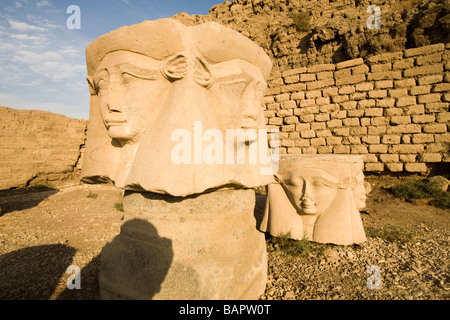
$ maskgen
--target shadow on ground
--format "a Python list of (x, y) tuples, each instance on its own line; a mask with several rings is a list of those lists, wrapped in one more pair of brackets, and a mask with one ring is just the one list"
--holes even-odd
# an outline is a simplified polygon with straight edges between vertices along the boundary
[(32, 188), (28, 188), (9, 190), (0, 191), (0, 216), (1, 216), (14, 211), (19, 211), (29, 209), (39, 205), (43, 201), (52, 195), (57, 193), (60, 190), (47, 187), (34, 187)]

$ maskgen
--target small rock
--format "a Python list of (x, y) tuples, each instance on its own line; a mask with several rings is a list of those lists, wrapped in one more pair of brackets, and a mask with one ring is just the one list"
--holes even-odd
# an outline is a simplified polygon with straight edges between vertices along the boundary
[(412, 300), (413, 298), (413, 296), (409, 294), (405, 294), (407, 295), (404, 295), (404, 298), (408, 300)]
[(412, 294), (413, 297), (416, 298), (417, 298), (423, 295), (423, 292), (421, 291), (414, 291)]

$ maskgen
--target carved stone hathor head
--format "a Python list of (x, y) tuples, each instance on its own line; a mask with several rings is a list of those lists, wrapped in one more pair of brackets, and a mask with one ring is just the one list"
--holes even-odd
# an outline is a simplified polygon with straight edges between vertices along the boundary
[[(91, 109), (85, 157), (83, 161), (82, 174), (85, 181), (94, 182), (112, 180), (118, 187), (180, 196), (201, 193), (207, 190), (229, 186), (252, 187), (266, 184), (272, 181), (272, 175), (261, 175), (261, 167), (271, 165), (260, 161), (249, 161), (248, 155), (253, 146), (257, 146), (258, 154), (267, 156), (268, 150), (267, 141), (261, 141), (258, 131), (265, 128), (264, 114), (261, 106), (267, 79), (271, 71), (272, 63), (262, 49), (241, 34), (214, 22), (188, 27), (172, 19), (160, 19), (117, 29), (93, 41), (86, 49), (88, 79), (91, 95)], [(240, 151), (247, 151), (244, 162), (235, 161)], [(229, 141), (227, 136), (230, 132), (236, 134)]]

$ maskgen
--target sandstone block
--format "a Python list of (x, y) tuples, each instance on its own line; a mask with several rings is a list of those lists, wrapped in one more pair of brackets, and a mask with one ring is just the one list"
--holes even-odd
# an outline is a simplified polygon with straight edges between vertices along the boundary
[(305, 99), (305, 93), (303, 92), (294, 92), (293, 94), (292, 92), (291, 99), (294, 100), (301, 100)]
[(380, 81), (375, 81), (375, 88), (378, 89), (382, 89), (393, 88), (394, 85), (393, 80), (378, 80)]

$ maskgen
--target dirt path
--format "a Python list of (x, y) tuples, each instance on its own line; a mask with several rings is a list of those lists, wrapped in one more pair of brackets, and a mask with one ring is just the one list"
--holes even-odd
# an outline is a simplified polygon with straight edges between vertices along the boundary
[[(362, 216), (366, 230), (380, 230), (387, 224), (420, 233), (415, 242), (407, 244), (385, 239), (370, 232), (367, 243), (360, 246), (326, 246), (323, 257), (313, 253), (305, 257), (293, 257), (284, 253), (268, 241), (269, 264), (269, 280), (266, 292), (260, 299), (450, 299), (448, 261), (450, 212), (429, 205), (421, 206), (399, 200), (383, 188), (396, 181), (369, 179), (374, 189), (368, 199), (366, 211)], [(119, 233), (123, 213), (114, 207), (121, 202), (122, 192), (110, 186), (92, 185), (80, 185), (57, 190), (19, 190), (0, 193), (0, 299), (98, 299), (98, 274), (100, 262), (99, 255), (103, 246)], [(382, 288), (374, 290), (367, 288), (367, 268), (371, 265), (379, 266)], [(68, 266), (77, 266), (81, 270), (81, 289), (69, 290), (66, 285), (72, 274), (66, 273)], [(265, 196), (260, 194), (256, 208), (261, 209)]]

